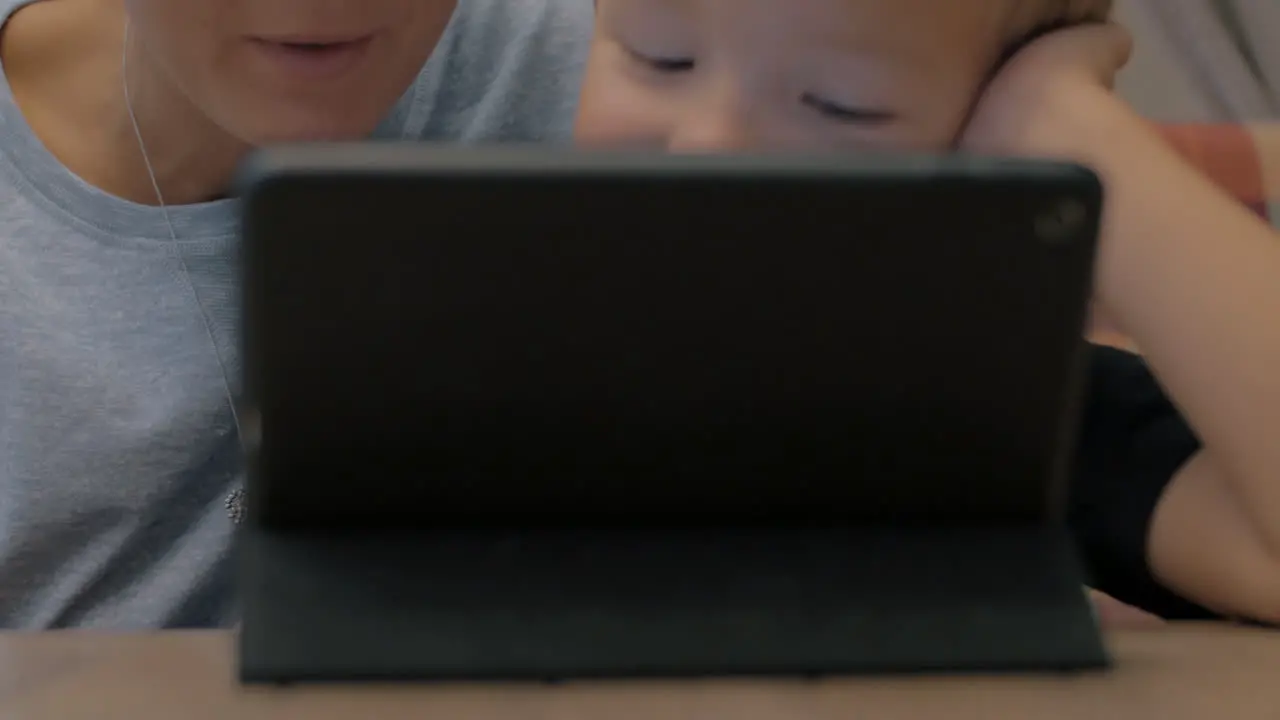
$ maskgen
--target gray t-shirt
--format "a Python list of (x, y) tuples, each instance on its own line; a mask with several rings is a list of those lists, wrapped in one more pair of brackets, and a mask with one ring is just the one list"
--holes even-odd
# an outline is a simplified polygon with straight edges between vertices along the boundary
[[(0, 627), (32, 629), (69, 626), (119, 628), (223, 626), (235, 620), (230, 549), (233, 525), (223, 504), (242, 479), (242, 463), (227, 391), (239, 385), (236, 208), (233, 200), (170, 209), (179, 240), (172, 242), (161, 210), (110, 197), (73, 176), (41, 145), (17, 107), (6, 78), (0, 75)], [(591, 0), (462, 0), (447, 32), (423, 72), (377, 133), (379, 137), (483, 142), (567, 140), (593, 14)], [(0, 0), (2, 20), (31, 0)]]

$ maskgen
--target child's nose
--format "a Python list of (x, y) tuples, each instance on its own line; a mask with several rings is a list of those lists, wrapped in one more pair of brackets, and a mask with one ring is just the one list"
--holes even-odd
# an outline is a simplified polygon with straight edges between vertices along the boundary
[(729, 103), (708, 103), (682, 114), (668, 138), (668, 150), (672, 152), (695, 153), (716, 153), (748, 150), (758, 145), (758, 138), (745, 114)]

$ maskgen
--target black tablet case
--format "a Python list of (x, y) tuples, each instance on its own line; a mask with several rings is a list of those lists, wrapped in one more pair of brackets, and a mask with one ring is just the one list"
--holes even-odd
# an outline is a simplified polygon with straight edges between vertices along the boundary
[(251, 452), (248, 519), (241, 533), (243, 621), (239, 669), (244, 680), (488, 679), (1092, 668), (1106, 660), (1063, 524), (1061, 486), (1071, 444), (1101, 194), (1097, 178), (1074, 165), (952, 158), (687, 158), (573, 154), (547, 150), (350, 145), (280, 149), (258, 156), (245, 174), (245, 410), (262, 430)]

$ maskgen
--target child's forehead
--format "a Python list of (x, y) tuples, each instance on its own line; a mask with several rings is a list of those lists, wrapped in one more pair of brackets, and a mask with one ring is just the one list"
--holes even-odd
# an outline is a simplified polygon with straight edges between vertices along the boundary
[[(835, 39), (848, 45), (889, 47), (925, 43), (940, 43), (977, 49), (1005, 42), (1016, 0), (800, 0), (800, 4), (812, 5), (814, 11), (806, 24), (811, 32), (823, 28)], [(795, 0), (772, 0), (780, 7)], [(799, 14), (790, 14), (794, 18), (799, 19)]]
[(600, 0), (601, 12), (625, 18), (664, 17), (673, 23), (694, 25), (702, 34), (737, 35), (749, 34), (765, 38), (787, 36), (828, 46), (851, 48), (864, 52), (890, 51), (905, 47), (937, 44), (982, 49), (1007, 42), (1011, 25), (1028, 5), (1040, 5), (1044, 0)]

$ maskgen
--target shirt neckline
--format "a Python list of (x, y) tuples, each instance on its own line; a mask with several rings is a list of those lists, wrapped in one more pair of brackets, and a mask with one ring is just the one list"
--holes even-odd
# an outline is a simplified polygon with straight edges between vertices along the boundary
[[(0, 59), (0, 152), (8, 161), (6, 169), (15, 185), (31, 200), (85, 232), (113, 239), (125, 238), (169, 243), (173, 240), (166, 217), (171, 220), (179, 242), (202, 241), (234, 235), (238, 225), (237, 202), (233, 197), (199, 204), (173, 205), (164, 208), (136, 203), (110, 194), (90, 184), (69, 170), (44, 144), (29, 123), (15, 97), (2, 61)], [(0, 32), (16, 11), (42, 0), (18, 0), (7, 4), (0, 19)]]

